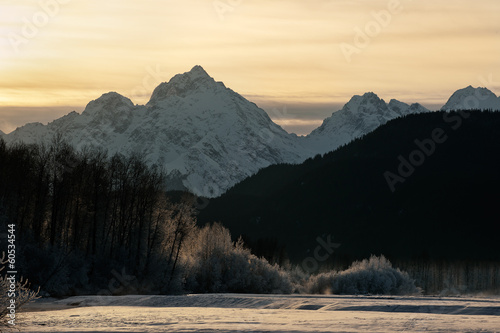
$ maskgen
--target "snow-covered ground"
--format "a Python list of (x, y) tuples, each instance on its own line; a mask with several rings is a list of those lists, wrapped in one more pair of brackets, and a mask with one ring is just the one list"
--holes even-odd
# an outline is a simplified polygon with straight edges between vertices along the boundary
[(18, 328), (23, 332), (425, 332), (500, 332), (500, 298), (436, 297), (379, 297), (357, 296), (260, 295), (219, 294), (202, 295), (164, 296), (91, 296), (73, 297), (62, 300), (40, 300), (26, 307), (26, 312), (20, 314)]

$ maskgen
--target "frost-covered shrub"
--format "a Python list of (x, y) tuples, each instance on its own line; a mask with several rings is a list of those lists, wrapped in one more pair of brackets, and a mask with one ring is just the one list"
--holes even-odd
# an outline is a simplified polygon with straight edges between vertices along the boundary
[(392, 263), (383, 256), (379, 257), (373, 256), (369, 259), (366, 259), (360, 262), (354, 262), (350, 268), (344, 271), (323, 273), (310, 278), (306, 288), (309, 293), (359, 294), (398, 295), (416, 294), (420, 292), (408, 274), (392, 267)]
[(306, 287), (307, 282), (309, 279), (311, 275), (310, 273), (304, 271), (299, 265), (293, 267), (289, 266), (286, 270), (287, 273), (290, 279), (293, 286), (293, 293), (297, 293), (302, 294), (307, 292)]
[(311, 294), (332, 294), (332, 285), (338, 273), (333, 271), (319, 274), (311, 277), (309, 279), (305, 284), (305, 292)]
[[(19, 313), (21, 307), (26, 304), (38, 298), (38, 291), (34, 291), (29, 288), (28, 281), (21, 278), (19, 281), (10, 280), (8, 276), (0, 275), (0, 332), (2, 327), (12, 328), (17, 320), (16, 313)], [(5, 252), (0, 259), (0, 271), (3, 271), (7, 262), (5, 259)], [(12, 302), (14, 300), (15, 312), (11, 312)]]
[(251, 254), (249, 250), (244, 248), (241, 240), (233, 244), (229, 231), (219, 224), (214, 224), (210, 226), (206, 226), (199, 231), (192, 240), (191, 256), (189, 273), (186, 279), (186, 287), (189, 291), (214, 293), (223, 292), (252, 293), (291, 293), (292, 285), (288, 276), (278, 265), (271, 265), (264, 259)]

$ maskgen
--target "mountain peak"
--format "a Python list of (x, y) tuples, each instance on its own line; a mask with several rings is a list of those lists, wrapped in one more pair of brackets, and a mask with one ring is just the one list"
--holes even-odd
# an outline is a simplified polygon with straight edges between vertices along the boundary
[(378, 102), (383, 101), (378, 95), (373, 92), (367, 92), (360, 96), (354, 96), (353, 98), (360, 97), (363, 99), (361, 100), (368, 101), (378, 103)]
[(405, 103), (395, 99), (391, 99), (388, 105), (389, 109), (401, 115), (410, 107), (409, 105)]
[(445, 111), (463, 109), (461, 110), (477, 109), (484, 110), (488, 109), (495, 110), (500, 110), (500, 100), (493, 92), (486, 88), (482, 87), (476, 88), (470, 85), (465, 88), (457, 90), (450, 98), (447, 102), (441, 109), (441, 110)]
[(372, 101), (377, 102), (381, 100), (378, 96), (378, 95), (373, 92), (367, 92), (362, 95), (354, 95), (351, 99), (351, 101), (354, 100)]
[(392, 98), (388, 105), (388, 108), (392, 111), (396, 113), (400, 116), (404, 116), (409, 114), (420, 113), (429, 112), (431, 111), (426, 108), (418, 103), (414, 103), (410, 105)]
[(387, 109), (387, 104), (374, 93), (372, 92), (367, 92), (361, 96), (357, 95), (353, 96), (349, 102), (343, 106), (343, 110), (348, 110), (352, 112), (372, 113), (372, 111), (376, 111), (381, 108), (383, 109)]
[(202, 66), (198, 65), (195, 65), (187, 74), (191, 75), (191, 77), (197, 77), (199, 78), (206, 77), (210, 78), (209, 74), (204, 70)]
[(124, 96), (116, 92), (110, 92), (102, 94), (98, 99), (90, 102), (90, 103), (94, 102), (105, 103), (122, 103), (129, 104), (132, 106), (134, 105), (131, 100)]
[(196, 65), (188, 72), (176, 75), (167, 82), (163, 82), (154, 90), (149, 102), (148, 105), (153, 105), (171, 96), (184, 97), (197, 92), (204, 92), (209, 91), (213, 92), (219, 88), (217, 87), (226, 87), (221, 83), (216, 82), (201, 66)]
[(377, 94), (376, 94), (373, 92), (367, 92), (363, 94), (363, 97), (368, 98), (375, 98), (380, 99)]
[(411, 104), (407, 111), (407, 113), (422, 113), (431, 112), (431, 111), (419, 103), (415, 103)]
[(104, 94), (99, 98), (88, 103), (85, 109), (82, 114), (94, 114), (98, 112), (115, 113), (126, 110), (129, 110), (134, 107), (133, 102), (129, 99), (115, 92), (109, 92)]

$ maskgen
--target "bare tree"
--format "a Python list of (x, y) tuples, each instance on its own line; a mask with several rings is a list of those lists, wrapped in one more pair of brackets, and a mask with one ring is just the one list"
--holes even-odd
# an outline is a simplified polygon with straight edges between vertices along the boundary
[(190, 234), (196, 227), (196, 219), (195, 215), (196, 213), (192, 199), (184, 196), (179, 204), (169, 204), (169, 209), (170, 215), (165, 226), (167, 228), (166, 232), (169, 233), (169, 237), (167, 246), (169, 246), (168, 259), (168, 267), (171, 267), (168, 285), (169, 287), (174, 276), (180, 254), (185, 241)]

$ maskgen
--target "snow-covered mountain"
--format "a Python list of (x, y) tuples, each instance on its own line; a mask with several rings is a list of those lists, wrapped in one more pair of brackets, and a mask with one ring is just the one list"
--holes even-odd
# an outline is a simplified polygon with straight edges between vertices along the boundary
[[(85, 146), (105, 147), (111, 155), (117, 152), (125, 154), (139, 153), (151, 163), (161, 164), (168, 173), (168, 185), (170, 189), (187, 189), (196, 194), (211, 197), (220, 195), (233, 185), (262, 168), (277, 163), (298, 163), (309, 157), (331, 151), (374, 130), (390, 120), (409, 114), (430, 111), (418, 103), (410, 105), (393, 99), (388, 104), (372, 92), (354, 96), (341, 110), (335, 112), (307, 137), (299, 137), (288, 133), (271, 121), (266, 112), (208, 75), (202, 67), (196, 65), (191, 71), (174, 76), (169, 82), (162, 83), (157, 87), (146, 105), (134, 105), (131, 100), (115, 92), (106, 93), (96, 100), (90, 102), (82, 113), (72, 112), (46, 125), (39, 123), (31, 123), (17, 129), (13, 133), (0, 135), (9, 143), (22, 141), (28, 143), (50, 142), (56, 133), (62, 133), (67, 141), (79, 149)], [(468, 87), (454, 93), (442, 109), (473, 108), (500, 110), (500, 99), (488, 89)]]
[(412, 113), (430, 112), (428, 109), (417, 103), (410, 105), (393, 99), (387, 104), (384, 100), (379, 98), (375, 93), (369, 92), (362, 96), (356, 95), (340, 110), (333, 113), (331, 117), (325, 119), (322, 125), (305, 138), (306, 146), (319, 153), (324, 153), (332, 150), (372, 131), (392, 119)]
[(131, 100), (114, 92), (108, 93), (89, 103), (82, 114), (73, 112), (46, 125), (38, 123), (27, 124), (6, 136), (6, 142), (23, 141), (27, 143), (50, 142), (55, 133), (63, 133), (66, 140), (78, 149), (87, 145), (105, 147), (111, 155), (117, 151), (126, 154), (137, 152), (143, 155), (149, 162), (163, 165), (169, 176), (168, 186), (172, 189), (188, 189), (196, 194), (211, 197), (220, 195), (231, 186), (266, 166), (283, 162), (301, 162), (308, 154), (295, 135), (288, 133), (271, 121), (266, 112), (209, 76), (199, 65), (189, 72), (177, 75), (168, 82), (160, 84), (154, 91), (146, 106), (134, 105)]
[(469, 86), (455, 92), (441, 109), (441, 110), (445, 111), (463, 109), (461, 110), (478, 109), (485, 110), (489, 109), (493, 110), (500, 111), (500, 98), (496, 96), (493, 92), (486, 88), (478, 87), (480, 88), (476, 88)]

